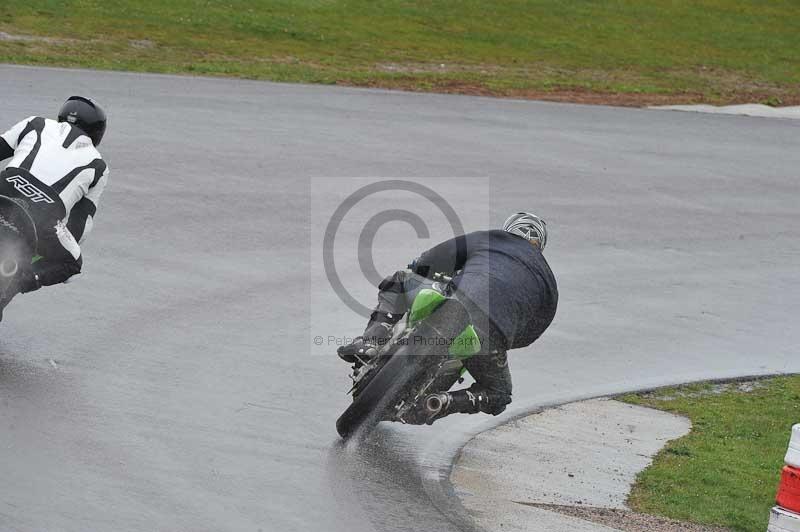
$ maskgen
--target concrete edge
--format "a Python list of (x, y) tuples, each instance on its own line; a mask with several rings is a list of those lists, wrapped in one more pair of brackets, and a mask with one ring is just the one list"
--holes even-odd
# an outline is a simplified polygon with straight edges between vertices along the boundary
[(661, 384), (619, 392), (595, 394), (585, 394), (576, 396), (570, 400), (559, 400), (549, 401), (523, 410), (510, 416), (494, 421), (490, 421), (481, 425), (452, 454), (452, 458), (448, 466), (440, 471), (438, 478), (434, 479), (428, 478), (423, 481), (423, 486), (436, 508), (454, 524), (464, 524), (465, 519), (469, 521), (468, 529), (478, 532), (487, 532), (471, 519), (459, 513), (467, 509), (456, 494), (456, 489), (451, 480), (453, 471), (457, 463), (461, 460), (465, 449), (470, 442), (481, 434), (546, 410), (574, 402), (599, 398), (617, 398), (630, 393), (647, 393), (672, 387), (695, 384), (720, 384), (764, 380), (776, 377), (798, 375), (793, 372), (770, 372), (718, 378), (704, 378), (676, 383)]
[(800, 515), (794, 513), (786, 510), (778, 506), (774, 506), (771, 511), (768, 532), (800, 532)]
[(456, 464), (450, 479), (462, 504), (481, 528), (494, 531), (529, 532), (536, 530), (551, 532), (581, 531), (590, 532), (609, 532), (617, 529), (597, 521), (555, 509), (564, 508), (630, 511), (627, 500), (637, 475), (647, 467), (668, 442), (687, 435), (691, 430), (691, 421), (686, 417), (643, 406), (628, 404), (612, 398), (599, 398), (569, 403), (534, 414), (515, 423), (501, 426), (477, 436), (462, 450), (462, 457)]

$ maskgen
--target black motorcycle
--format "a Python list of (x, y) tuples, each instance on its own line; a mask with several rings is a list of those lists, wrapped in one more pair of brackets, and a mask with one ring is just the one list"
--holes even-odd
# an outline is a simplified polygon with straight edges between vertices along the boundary
[[(447, 355), (433, 355), (426, 353), (426, 349), (415, 344), (415, 330), (449, 299), (454, 304), (460, 304), (449, 290), (425, 288), (416, 295), (406, 319), (395, 325), (392, 337), (387, 343), (377, 348), (353, 366), (351, 393), (354, 401), (336, 421), (337, 430), (341, 437), (348, 438), (360, 428), (363, 432), (367, 432), (381, 421), (389, 421), (414, 424), (423, 424), (435, 419), (444, 406), (439, 398), (433, 394), (449, 390), (455, 384), (462, 381), (465, 368), (462, 362), (481, 351), (480, 341), (473, 325), (468, 325), (449, 345)], [(449, 279), (443, 278), (442, 286), (447, 287)]]

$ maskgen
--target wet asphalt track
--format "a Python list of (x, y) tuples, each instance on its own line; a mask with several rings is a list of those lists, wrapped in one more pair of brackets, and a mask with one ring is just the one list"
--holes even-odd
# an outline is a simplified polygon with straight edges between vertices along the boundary
[[(489, 176), (491, 197), (480, 200), (495, 224), (516, 207), (536, 208), (552, 222), (548, 256), (561, 284), (561, 308), (552, 329), (533, 347), (511, 357), (516, 400), (508, 416), (550, 402), (701, 378), (800, 370), (798, 315), (800, 311), (800, 122), (264, 83), (0, 66), (0, 124), (4, 127), (27, 115), (50, 113), (71, 93), (93, 94), (108, 107), (112, 119), (104, 150), (113, 173), (86, 250), (85, 272), (77, 282), (18, 298), (8, 309), (0, 333), (0, 531), (376, 531), (469, 529), (442, 482), (454, 452), (471, 434), (498, 421), (476, 416), (450, 418), (429, 429), (387, 426), (358, 448), (342, 448), (334, 431), (335, 418), (346, 405), (344, 367), (335, 359), (310, 354), (310, 334), (318, 329), (357, 333), (362, 321), (352, 313), (309, 308), (318, 297), (329, 301), (330, 287), (317, 282), (309, 288), (311, 247), (308, 221), (310, 176), (416, 176)], [(380, 259), (400, 266), (427, 243), (414, 241)], [(480, 228), (486, 218), (459, 211), (467, 230)], [(451, 186), (453, 204), (465, 204), (465, 193)]]

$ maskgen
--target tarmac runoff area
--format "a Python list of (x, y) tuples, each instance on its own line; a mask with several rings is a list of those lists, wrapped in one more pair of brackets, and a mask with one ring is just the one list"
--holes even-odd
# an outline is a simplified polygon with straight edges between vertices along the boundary
[(633, 513), (624, 504), (637, 474), (650, 464), (654, 455), (669, 441), (683, 436), (691, 430), (690, 420), (673, 414), (603, 398), (573, 403), (542, 411), (478, 435), (463, 448), (451, 474), (451, 481), (459, 500), (482, 530), (508, 532), (536, 530), (589, 532), (630, 531), (687, 531), (718, 530)]
[[(113, 126), (102, 143), (112, 171), (94, 230), (85, 246), (84, 271), (76, 282), (16, 298), (0, 326), (0, 528), (5, 532), (185, 531), (474, 532), (448, 481), (454, 456), (470, 437), (499, 423), (550, 405), (691, 381), (800, 371), (800, 328), (794, 326), (800, 307), (799, 121), (245, 81), (0, 65), (0, 122), (7, 126), (24, 117), (56, 110), (67, 94), (91, 93), (112, 112)], [(323, 256), (305, 228), (311, 219), (323, 226), (337, 207), (365, 180), (411, 179), (442, 193), (469, 231), (498, 226), (514, 210), (532, 207), (552, 221), (547, 257), (558, 278), (561, 298), (555, 323), (533, 346), (511, 353), (515, 399), (503, 417), (453, 415), (427, 428), (381, 424), (368, 445), (342, 446), (333, 423), (348, 404), (346, 368), (330, 350), (314, 351), (313, 336), (363, 331), (364, 318), (346, 310), (329, 283), (311, 275)], [(361, 225), (388, 206), (422, 215), (432, 234), (422, 240), (407, 223), (386, 223), (374, 253), (377, 270), (385, 275), (453, 232), (444, 216), (411, 194), (355, 209), (337, 237), (342, 281), (359, 301), (374, 303), (375, 289), (359, 268), (357, 246)], [(516, 507), (539, 521), (559, 515)]]

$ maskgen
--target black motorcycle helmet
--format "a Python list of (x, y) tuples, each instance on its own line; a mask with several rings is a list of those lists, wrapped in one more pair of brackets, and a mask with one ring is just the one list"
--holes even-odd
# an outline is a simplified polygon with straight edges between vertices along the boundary
[(92, 140), (95, 147), (99, 145), (105, 133), (107, 124), (107, 118), (105, 113), (102, 108), (91, 99), (79, 96), (71, 96), (66, 101), (61, 108), (58, 115), (58, 122), (67, 122), (79, 128)]

